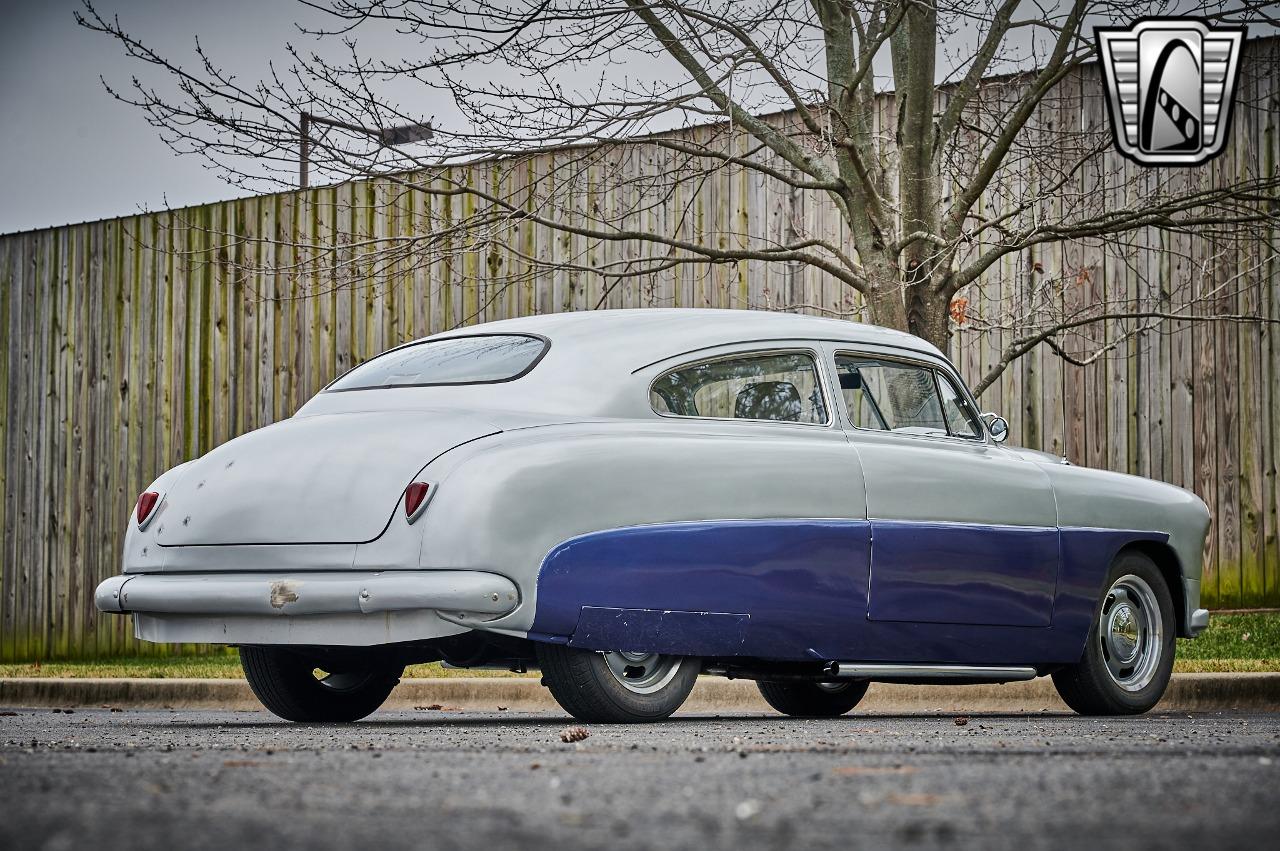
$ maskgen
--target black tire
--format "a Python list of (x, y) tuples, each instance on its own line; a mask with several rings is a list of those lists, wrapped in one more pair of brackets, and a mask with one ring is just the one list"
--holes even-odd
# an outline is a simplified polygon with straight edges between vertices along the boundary
[(842, 682), (818, 683), (787, 681), (758, 681), (757, 686), (765, 701), (778, 712), (795, 717), (830, 718), (842, 716), (854, 708), (864, 697), (869, 687), (869, 682), (848, 680)]
[(667, 718), (683, 704), (694, 686), (701, 667), (700, 660), (690, 657), (672, 657), (652, 656), (656, 663), (673, 665), (675, 669), (669, 678), (659, 678), (650, 693), (638, 693), (626, 685), (611, 669), (605, 654), (557, 645), (539, 643), (536, 647), (544, 683), (562, 708), (578, 720), (596, 723), (637, 723), (658, 721)]
[(242, 646), (239, 651), (242, 667), (252, 691), (269, 711), (283, 719), (298, 722), (353, 722), (368, 716), (383, 704), (403, 673), (403, 667), (372, 666), (364, 668), (345, 668), (322, 679), (316, 676), (316, 668), (324, 668), (324, 663), (285, 649), (260, 646)]
[[(1162, 575), (1150, 558), (1138, 552), (1124, 552), (1118, 556), (1108, 572), (1103, 595), (1097, 606), (1082, 661), (1053, 672), (1052, 678), (1057, 691), (1068, 706), (1081, 715), (1132, 715), (1144, 713), (1156, 705), (1165, 691), (1173, 668), (1176, 644), (1176, 624), (1171, 593)], [(1130, 681), (1125, 685), (1123, 654), (1113, 653), (1114, 640), (1108, 638), (1104, 623), (1113, 628), (1117, 618), (1124, 619), (1121, 607), (1128, 607), (1140, 624), (1159, 623), (1159, 634), (1143, 626), (1134, 633), (1140, 635)], [(1116, 598), (1117, 585), (1124, 579), (1139, 590), (1121, 588), (1122, 597)], [(1130, 630), (1120, 629), (1122, 640), (1127, 643)], [(1152, 593), (1144, 602), (1141, 598), (1147, 596), (1142, 584)], [(1159, 654), (1154, 660), (1146, 657), (1151, 651)]]

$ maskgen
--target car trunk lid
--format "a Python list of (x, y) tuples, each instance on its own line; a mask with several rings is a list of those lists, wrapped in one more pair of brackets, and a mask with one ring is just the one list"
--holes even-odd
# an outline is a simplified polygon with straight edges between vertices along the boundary
[(244, 544), (347, 544), (371, 541), (382, 535), (408, 483), (434, 458), (455, 446), (502, 431), (495, 424), (472, 414), (449, 411), (414, 410), (335, 413), (291, 418), (233, 439), (192, 463), (164, 497), (168, 509), (156, 533), (161, 546)]

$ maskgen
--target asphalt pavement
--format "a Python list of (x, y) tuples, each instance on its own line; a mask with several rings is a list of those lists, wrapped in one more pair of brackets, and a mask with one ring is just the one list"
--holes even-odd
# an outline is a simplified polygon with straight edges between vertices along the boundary
[(425, 708), (377, 714), (357, 725), (292, 725), (261, 712), (0, 709), (0, 847), (17, 849), (130, 848), (487, 849), (576, 849), (935, 848), (1271, 848), (1280, 832), (1280, 714), (1169, 714), (1120, 719), (1087, 719), (1065, 714), (981, 715), (853, 715), (835, 720), (795, 720), (763, 715), (683, 715), (663, 724), (635, 726), (584, 725), (589, 737), (565, 744), (560, 735), (577, 724), (559, 714), (460, 712)]

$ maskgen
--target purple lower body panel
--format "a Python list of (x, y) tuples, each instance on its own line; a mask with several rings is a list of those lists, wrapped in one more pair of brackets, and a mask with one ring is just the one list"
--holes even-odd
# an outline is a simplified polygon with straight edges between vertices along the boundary
[(868, 617), (872, 620), (1007, 626), (1046, 627), (1050, 625), (1060, 558), (1059, 528), (872, 520), (873, 542)]
[[(746, 639), (751, 615), (726, 613), (623, 608), (583, 607), (571, 641), (572, 645), (603, 649), (684, 655), (717, 656), (734, 656), (740, 653)], [(697, 654), (688, 653), (689, 648), (697, 648)]]
[(1079, 660), (1108, 565), (1120, 548), (1135, 541), (1165, 541), (1165, 535), (1133, 531), (1072, 529), (816, 519), (812, 520), (728, 520), (662, 524), (608, 530), (565, 541), (548, 555), (539, 574), (535, 620), (529, 637), (594, 650), (624, 650), (710, 657), (737, 657), (797, 661), (841, 660), (1009, 665), (1046, 665)]

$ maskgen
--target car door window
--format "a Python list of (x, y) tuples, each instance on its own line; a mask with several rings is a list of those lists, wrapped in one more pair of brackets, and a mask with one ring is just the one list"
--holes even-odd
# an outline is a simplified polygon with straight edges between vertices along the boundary
[(651, 387), (651, 404), (657, 413), (681, 416), (778, 421), (823, 424), (829, 421), (815, 361), (811, 355), (799, 353), (772, 353), (734, 356), (681, 367), (662, 376)]
[(982, 433), (976, 419), (965, 398), (947, 376), (935, 370), (940, 392), (943, 411), (949, 431), (955, 436), (979, 439)]
[(841, 355), (836, 358), (837, 372), (851, 424), (858, 428), (931, 436), (958, 436), (976, 438), (979, 434), (961, 395), (947, 377), (938, 375), (936, 370), (928, 366), (886, 359)]

